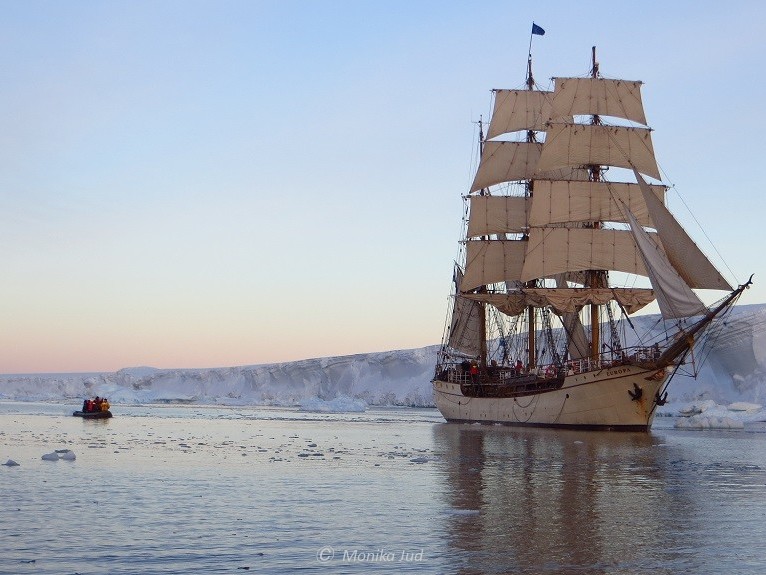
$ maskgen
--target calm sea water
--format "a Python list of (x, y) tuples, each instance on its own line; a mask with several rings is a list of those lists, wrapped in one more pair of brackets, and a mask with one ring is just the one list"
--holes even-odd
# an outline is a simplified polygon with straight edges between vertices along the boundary
[[(388, 409), (349, 414), (311, 414), (289, 409), (193, 407), (115, 407), (115, 418), (105, 421), (84, 421), (69, 414), (76, 406), (0, 403), (0, 463), (13, 458), (19, 467), (0, 467), (0, 574), (295, 573), (403, 572), (483, 574), (495, 573), (763, 574), (766, 564), (766, 427), (754, 424), (743, 431), (699, 432), (674, 430), (671, 421), (660, 419), (650, 434), (576, 432), (446, 424), (435, 410)], [(41, 456), (59, 449), (71, 449), (77, 460), (43, 461)]]

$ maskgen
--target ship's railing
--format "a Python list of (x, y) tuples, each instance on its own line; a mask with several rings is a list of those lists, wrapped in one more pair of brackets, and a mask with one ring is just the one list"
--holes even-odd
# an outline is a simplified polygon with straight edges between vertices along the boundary
[(620, 353), (608, 353), (604, 354), (597, 360), (590, 358), (585, 358), (577, 360), (571, 360), (566, 362), (567, 375), (575, 375), (581, 373), (600, 370), (621, 365), (638, 364), (650, 364), (657, 361), (661, 353), (658, 345), (653, 346), (637, 346), (623, 349)]
[(603, 362), (599, 359), (595, 360), (591, 358), (583, 358), (578, 360), (571, 360), (566, 362), (565, 366), (567, 371), (567, 375), (578, 375), (578, 374), (602, 369)]
[(513, 367), (503, 366), (488, 367), (484, 372), (473, 373), (468, 369), (464, 368), (460, 363), (443, 364), (437, 366), (435, 376), (439, 379), (453, 383), (466, 384), (476, 383), (480, 381), (498, 384), (509, 384), (517, 380), (534, 376), (540, 379), (552, 379), (562, 375), (560, 369), (553, 364), (545, 365), (532, 369), (517, 369)]
[(619, 353), (606, 353), (597, 359), (587, 358), (566, 361), (561, 369), (556, 364), (544, 364), (534, 368), (525, 368), (518, 370), (512, 366), (497, 366), (487, 367), (485, 372), (471, 374), (470, 370), (463, 366), (461, 362), (443, 362), (436, 366), (436, 378), (455, 383), (466, 384), (474, 383), (478, 380), (500, 383), (510, 383), (519, 378), (533, 375), (540, 379), (549, 379), (560, 377), (562, 373), (570, 376), (604, 369), (621, 365), (637, 364), (642, 365), (651, 364), (659, 358), (660, 353), (659, 346), (654, 346), (638, 346), (626, 348)]

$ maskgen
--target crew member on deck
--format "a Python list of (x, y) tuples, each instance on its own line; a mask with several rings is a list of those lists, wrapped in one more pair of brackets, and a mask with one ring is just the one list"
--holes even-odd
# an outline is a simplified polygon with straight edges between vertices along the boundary
[(472, 361), (471, 363), (470, 372), (472, 382), (475, 383), (477, 382), (479, 373), (478, 363), (476, 361)]

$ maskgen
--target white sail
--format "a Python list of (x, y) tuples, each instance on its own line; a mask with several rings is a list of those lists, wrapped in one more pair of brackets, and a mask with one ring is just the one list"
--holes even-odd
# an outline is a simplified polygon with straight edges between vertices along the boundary
[(484, 144), (480, 164), (470, 189), (473, 192), (503, 182), (530, 179), (535, 173), (543, 144), (531, 142), (489, 141)]
[(472, 237), (485, 236), (493, 234), (522, 233), (527, 227), (527, 207), (529, 203), (529, 198), (508, 196), (472, 196), (469, 198), (470, 204), (470, 210), (467, 236)]
[(449, 347), (470, 357), (477, 357), (480, 353), (481, 325), (484, 316), (479, 304), (463, 297), (460, 292), (463, 274), (459, 267), (455, 266), (454, 278), (455, 286), (455, 297), (448, 340)]
[(689, 317), (705, 313), (706, 308), (673, 267), (658, 244), (652, 240), (649, 235), (637, 221), (625, 206), (626, 215), (637, 245), (644, 259), (650, 281), (654, 289), (661, 314), (666, 319)]
[(574, 167), (588, 165), (602, 165), (620, 167), (629, 169), (634, 167), (640, 172), (659, 180), (660, 176), (655, 160), (650, 130), (646, 128), (637, 128), (620, 126), (590, 125), (563, 123), (551, 124), (547, 133), (545, 144), (537, 165), (538, 177), (543, 177), (546, 172), (567, 167)]
[[(642, 190), (638, 185), (629, 183), (598, 182), (535, 180), (534, 189), (534, 200), (529, 211), (529, 225), (539, 227), (551, 224), (600, 221), (625, 222), (625, 217), (619, 205), (618, 200), (626, 203), (641, 225), (653, 226)], [(651, 193), (655, 195), (660, 202), (664, 201), (666, 186), (648, 185)]]
[(480, 164), (469, 192), (474, 192), (500, 183), (523, 180), (528, 180), (534, 177), (564, 180), (588, 180), (588, 172), (578, 167), (563, 166), (542, 172), (537, 168), (543, 144), (532, 142), (488, 141), (484, 143)]
[(733, 290), (732, 286), (727, 282), (680, 225), (663, 203), (654, 198), (649, 186), (635, 169), (633, 170), (651, 215), (651, 218), (658, 233), (667, 258), (690, 288), (704, 289)]
[(503, 134), (524, 130), (543, 131), (549, 114), (543, 111), (549, 108), (547, 102), (552, 92), (532, 90), (515, 90), (499, 89), (494, 91), (495, 95), (493, 112), (488, 130), (487, 138), (491, 139)]
[(466, 268), (461, 291), (466, 292), (481, 286), (501, 282), (514, 282), (519, 281), (521, 273), (527, 242), (519, 240), (471, 240), (466, 242)]
[(647, 125), (640, 93), (641, 82), (588, 77), (584, 78), (570, 78), (558, 77), (554, 78), (555, 86), (551, 106), (550, 117), (555, 120), (578, 115), (597, 115), (618, 117)]
[(611, 270), (646, 276), (647, 274), (643, 261), (630, 232), (621, 230), (582, 228), (560, 228), (531, 228), (526, 256), (520, 280), (524, 282), (539, 278), (552, 277), (560, 273), (589, 270)]

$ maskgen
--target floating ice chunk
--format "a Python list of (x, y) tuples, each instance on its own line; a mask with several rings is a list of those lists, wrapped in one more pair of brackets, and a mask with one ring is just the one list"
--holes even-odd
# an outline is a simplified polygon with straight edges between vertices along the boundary
[(19, 466), (19, 463), (11, 459), (8, 459), (6, 463), (2, 464), (5, 466), (11, 467), (15, 466)]
[(715, 402), (711, 400), (706, 400), (688, 404), (678, 410), (678, 413), (680, 416), (687, 417), (703, 413), (707, 410), (716, 406)]
[(728, 417), (711, 416), (700, 414), (677, 420), (674, 427), (681, 429), (744, 429), (744, 424), (742, 421)]
[(410, 459), (410, 462), (420, 464), (424, 463), (428, 463), (430, 460), (428, 457), (424, 456), (418, 456)]
[(76, 455), (72, 451), (67, 449), (68, 450), (57, 450), (57, 454), (59, 455), (59, 458), (64, 460), (73, 461), (76, 459)]
[(756, 412), (762, 409), (762, 405), (758, 404), (743, 402), (736, 402), (728, 405), (728, 411), (741, 412), (746, 412), (751, 413)]
[(339, 396), (331, 400), (327, 401), (317, 398), (307, 398), (301, 401), (299, 405), (302, 411), (312, 412), (333, 413), (356, 412), (364, 412), (367, 408), (367, 404), (362, 400), (351, 398), (347, 396)]
[(51, 452), (53, 453), (44, 454), (41, 459), (43, 460), (50, 461), (58, 461), (59, 459), (59, 454), (55, 452)]

